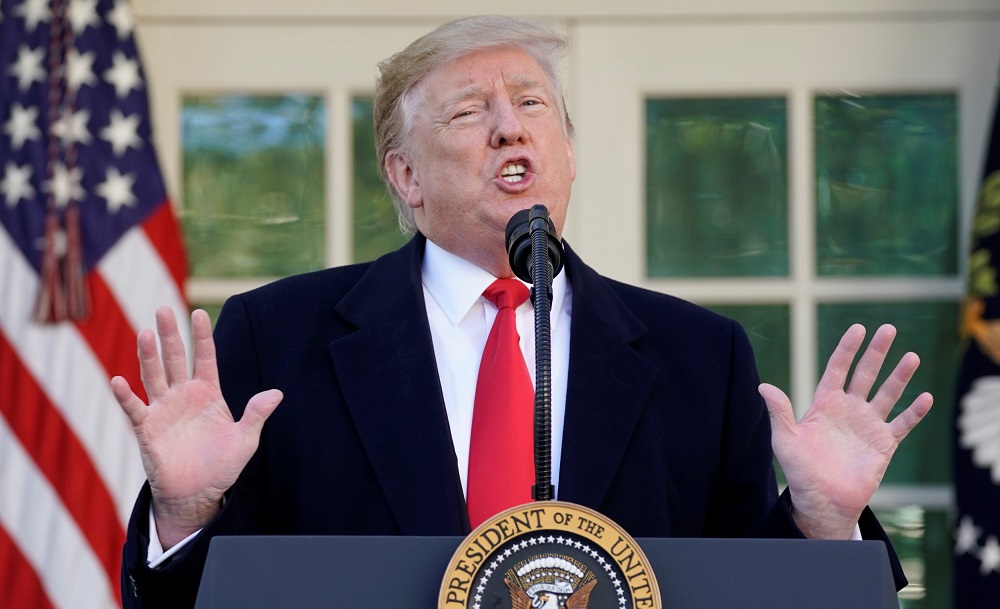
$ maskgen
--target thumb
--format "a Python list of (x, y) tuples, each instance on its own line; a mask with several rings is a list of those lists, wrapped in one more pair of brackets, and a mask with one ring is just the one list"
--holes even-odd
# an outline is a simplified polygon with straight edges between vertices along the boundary
[(758, 388), (758, 392), (764, 400), (772, 421), (772, 428), (775, 433), (782, 435), (792, 433), (796, 425), (794, 412), (790, 400), (782, 390), (768, 383), (761, 383)]
[(275, 388), (255, 394), (248, 402), (242, 417), (238, 423), (244, 433), (258, 439), (266, 419), (271, 415), (283, 398), (283, 393)]

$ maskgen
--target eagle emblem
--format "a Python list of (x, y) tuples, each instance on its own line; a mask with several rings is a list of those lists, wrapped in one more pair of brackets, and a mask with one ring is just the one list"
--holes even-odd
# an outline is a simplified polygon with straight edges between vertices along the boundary
[(590, 596), (598, 581), (584, 564), (569, 557), (552, 554), (534, 556), (517, 564), (507, 572), (504, 582), (510, 592), (511, 604), (512, 609), (587, 609)]
[(993, 482), (1000, 484), (1000, 376), (983, 376), (974, 381), (970, 390), (960, 399), (961, 412), (958, 417), (958, 425), (960, 433), (960, 445), (964, 448), (972, 451), (972, 460), (977, 466), (990, 469)]

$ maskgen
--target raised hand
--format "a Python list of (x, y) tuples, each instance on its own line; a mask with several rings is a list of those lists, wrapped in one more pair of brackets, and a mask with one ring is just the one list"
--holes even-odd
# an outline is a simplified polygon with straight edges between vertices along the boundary
[(919, 357), (907, 352), (872, 398), (868, 398), (896, 333), (891, 324), (880, 327), (862, 356), (848, 385), (847, 375), (866, 334), (863, 326), (855, 325), (847, 330), (830, 359), (807, 412), (797, 424), (790, 400), (779, 388), (763, 383), (759, 390), (769, 410), (772, 423), (772, 447), (787, 479), (792, 503), (792, 516), (806, 537), (825, 539), (849, 539), (863, 510), (877, 489), (898, 445), (930, 409), (933, 401), (930, 393), (922, 393), (901, 413), (888, 423), (886, 419), (919, 365)]
[(277, 390), (264, 391), (251, 398), (240, 421), (235, 422), (220, 390), (214, 342), (208, 314), (198, 309), (192, 313), (194, 373), (189, 377), (185, 348), (173, 313), (167, 306), (156, 310), (156, 322), (162, 353), (157, 353), (156, 340), (151, 330), (141, 330), (137, 339), (142, 382), (150, 401), (148, 406), (137, 397), (124, 378), (117, 376), (110, 380), (113, 393), (132, 424), (137, 439), (144, 468), (152, 490), (153, 509), (161, 544), (167, 549), (203, 527), (218, 513), (223, 493), (231, 487), (257, 448), (263, 424), (284, 396)]

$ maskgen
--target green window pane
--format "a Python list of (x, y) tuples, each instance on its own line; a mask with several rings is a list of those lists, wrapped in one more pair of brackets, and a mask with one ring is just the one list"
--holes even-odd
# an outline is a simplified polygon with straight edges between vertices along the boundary
[(819, 306), (818, 316), (819, 324), (818, 369), (821, 376), (831, 354), (845, 331), (853, 323), (862, 323), (867, 329), (865, 347), (879, 325), (891, 322), (897, 329), (897, 335), (875, 386), (879, 387), (903, 354), (913, 350), (920, 358), (920, 366), (890, 415), (890, 419), (900, 413), (922, 392), (929, 391), (934, 395), (934, 405), (927, 417), (911, 432), (898, 448), (884, 479), (884, 483), (916, 484), (921, 483), (946, 483), (950, 481), (951, 441), (954, 372), (957, 365), (959, 340), (957, 334), (958, 304), (953, 302), (909, 302), (901, 303), (830, 304)]
[(784, 98), (766, 99), (757, 98), (717, 99), (649, 99), (646, 103), (646, 203), (647, 275), (653, 277), (786, 276), (788, 271), (787, 136), (787, 102)]
[[(708, 308), (720, 314), (738, 321), (743, 327), (747, 334), (753, 349), (759, 374), (762, 381), (777, 386), (787, 393), (791, 393), (790, 380), (790, 313), (788, 305), (725, 305), (707, 304)], [(774, 464), (779, 486), (784, 487), (787, 483), (779, 464), (775, 458)]]
[(951, 523), (948, 513), (942, 510), (930, 510), (917, 506), (904, 506), (896, 508), (885, 508), (873, 510), (886, 531), (899, 558), (910, 584), (899, 593), (900, 609), (949, 609), (951, 605), (951, 571), (952, 549)]
[(283, 276), (324, 267), (324, 209), (325, 191), (324, 152), (326, 121), (322, 97), (306, 95), (261, 96), (237, 95), (185, 96), (182, 111), (183, 179), (184, 203), (181, 218), (193, 276), (207, 277)]
[(818, 97), (815, 102), (817, 211), (816, 216), (817, 272), (826, 276), (904, 275), (909, 276), (949, 275), (957, 272), (958, 177), (957, 172), (957, 102), (954, 94)]
[(378, 174), (373, 119), (373, 103), (371, 97), (356, 97), (352, 102), (353, 142), (353, 257), (356, 262), (371, 260), (400, 246), (409, 238), (401, 233), (392, 200)]
[(707, 308), (727, 317), (734, 319), (742, 325), (747, 334), (753, 349), (759, 374), (762, 381), (772, 384), (788, 392), (790, 391), (790, 313), (788, 305), (725, 305), (707, 304)]

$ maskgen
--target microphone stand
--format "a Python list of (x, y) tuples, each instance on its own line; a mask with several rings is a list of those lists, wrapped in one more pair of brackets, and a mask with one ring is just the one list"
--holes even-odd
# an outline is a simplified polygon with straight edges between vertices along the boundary
[[(551, 340), (550, 317), (552, 298), (553, 269), (548, 254), (548, 235), (546, 230), (549, 220), (548, 212), (544, 207), (534, 206), (529, 213), (529, 221), (532, 250), (533, 286), (531, 292), (534, 309), (535, 339), (536, 381), (534, 418), (536, 483), (533, 489), (533, 498), (537, 501), (549, 501), (554, 499), (554, 487), (551, 482)], [(533, 225), (544, 223), (541, 231)]]
[[(532, 497), (537, 501), (550, 501), (554, 499), (555, 489), (551, 481), (551, 344), (550, 315), (552, 303), (552, 283), (554, 275), (562, 269), (562, 247), (549, 217), (548, 210), (542, 205), (535, 205), (531, 209), (520, 212), (513, 217), (507, 227), (508, 251), (512, 269), (519, 278), (532, 283), (531, 298), (534, 308), (535, 334), (535, 351), (534, 454), (536, 481), (532, 489)], [(527, 249), (530, 235), (530, 259)]]

